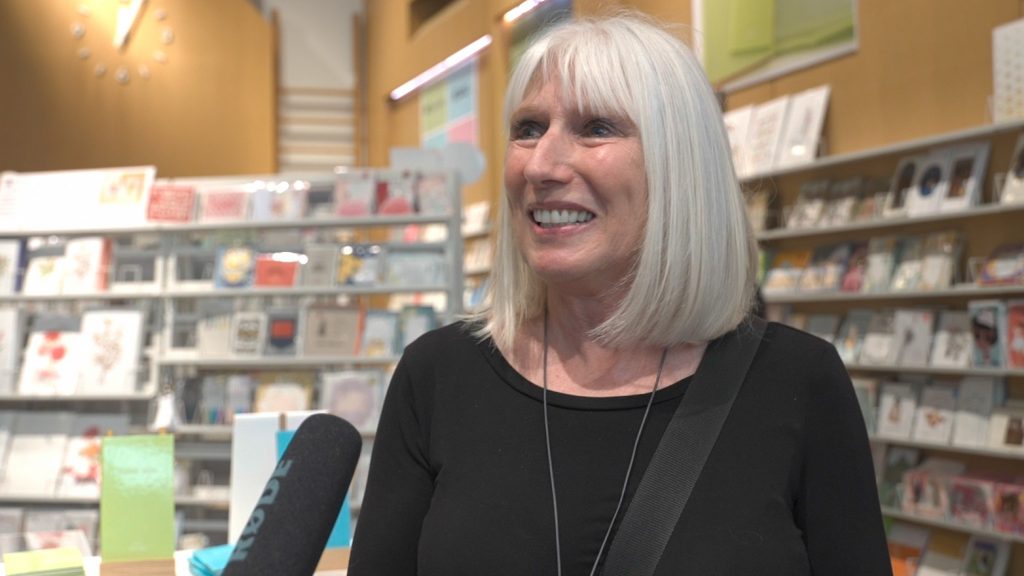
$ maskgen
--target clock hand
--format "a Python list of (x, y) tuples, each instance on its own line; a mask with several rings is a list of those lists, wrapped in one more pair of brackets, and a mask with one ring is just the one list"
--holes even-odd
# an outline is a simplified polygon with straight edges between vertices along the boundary
[(131, 0), (127, 3), (123, 0), (118, 7), (116, 27), (113, 40), (113, 46), (121, 51), (125, 46), (129, 36), (136, 24), (141, 11), (147, 0)]

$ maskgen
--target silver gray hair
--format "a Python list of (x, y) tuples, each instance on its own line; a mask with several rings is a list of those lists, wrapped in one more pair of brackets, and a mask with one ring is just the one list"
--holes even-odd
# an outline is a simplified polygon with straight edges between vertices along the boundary
[[(562, 79), (567, 103), (598, 113), (613, 112), (628, 117), (638, 129), (645, 160), (648, 212), (644, 239), (630, 277), (623, 279), (626, 293), (617, 309), (590, 335), (609, 346), (657, 345), (662, 346), (709, 341), (737, 327), (754, 302), (757, 248), (733, 165), (720, 107), (696, 57), (686, 45), (667, 30), (644, 16), (629, 12), (605, 18), (575, 20), (550, 29), (526, 50), (512, 73), (506, 96), (504, 116), (506, 131), (510, 116), (528, 94), (552, 78)], [(510, 349), (521, 324), (543, 312), (546, 300), (544, 283), (531, 271), (517, 247), (512, 233), (507, 193), (499, 211), (498, 236), (490, 289), (483, 308), (469, 317), (478, 322), (476, 334), (491, 337), (502, 349)]]

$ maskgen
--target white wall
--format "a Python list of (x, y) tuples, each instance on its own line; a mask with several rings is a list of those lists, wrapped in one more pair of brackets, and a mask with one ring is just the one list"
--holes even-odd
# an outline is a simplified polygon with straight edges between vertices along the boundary
[(353, 16), (363, 12), (363, 0), (262, 0), (260, 4), (266, 14), (276, 9), (279, 19), (280, 37), (280, 83), (282, 87), (317, 87), (343, 89), (351, 89), (355, 87), (356, 74), (353, 50), (354, 41)]

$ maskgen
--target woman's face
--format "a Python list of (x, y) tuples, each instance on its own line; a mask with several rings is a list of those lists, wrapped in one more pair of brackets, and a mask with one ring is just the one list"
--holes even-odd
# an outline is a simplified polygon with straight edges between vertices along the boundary
[(510, 218), (517, 244), (531, 268), (549, 285), (589, 294), (603, 291), (629, 274), (642, 242), (647, 214), (646, 180), (642, 147), (636, 127), (627, 118), (578, 111), (575, 105), (563, 106), (561, 81), (552, 79), (532, 90), (512, 114), (505, 163), (504, 181), (511, 208)]

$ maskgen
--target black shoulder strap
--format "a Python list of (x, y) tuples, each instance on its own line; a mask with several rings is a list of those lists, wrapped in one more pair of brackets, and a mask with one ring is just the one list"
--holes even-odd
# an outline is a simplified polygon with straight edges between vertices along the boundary
[(709, 344), (696, 373), (660, 442), (614, 537), (602, 573), (611, 576), (653, 576), (669, 538), (675, 527), (744, 380), (765, 330), (766, 322), (758, 317), (751, 317), (735, 330)]

